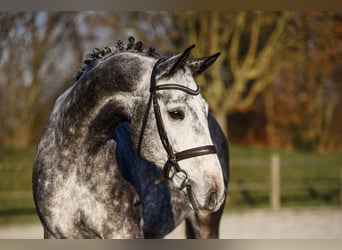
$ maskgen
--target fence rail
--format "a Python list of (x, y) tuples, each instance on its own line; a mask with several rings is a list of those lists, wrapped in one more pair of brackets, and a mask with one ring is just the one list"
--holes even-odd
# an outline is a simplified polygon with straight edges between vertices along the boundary
[[(229, 193), (233, 196), (237, 192), (245, 196), (253, 197), (253, 192), (264, 192), (268, 197), (268, 203), (271, 208), (275, 210), (279, 209), (282, 205), (282, 198), (291, 196), (302, 194), (306, 194), (308, 199), (321, 199), (330, 200), (334, 199), (335, 203), (342, 206), (342, 165), (334, 163), (333, 166), (329, 165), (323, 167), (318, 163), (313, 162), (306, 163), (301, 159), (286, 159), (282, 160), (279, 154), (275, 153), (270, 155), (268, 161), (264, 159), (240, 159), (235, 159), (232, 163), (232, 170), (231, 181), (229, 185)], [(264, 177), (260, 174), (255, 174), (256, 178), (244, 177), (258, 171), (263, 173)], [(244, 169), (244, 173), (239, 173), (240, 169)], [(333, 173), (325, 174), (329, 171), (333, 171)]]
[[(242, 206), (255, 205), (269, 206), (275, 209), (283, 206), (302, 205), (308, 204), (313, 205), (342, 205), (342, 159), (341, 154), (336, 153), (328, 154), (320, 154), (297, 152), (287, 152), (281, 151), (275, 154), (272, 151), (243, 148), (236, 148), (232, 147), (230, 152), (231, 156), (231, 171), (228, 200), (231, 204), (244, 205)], [(34, 207), (32, 196), (31, 182), (32, 174), (32, 162), (34, 150), (30, 150), (30, 153), (13, 152), (10, 158), (7, 153), (1, 155), (0, 164), (0, 210), (16, 207)], [(278, 165), (278, 167), (272, 169), (272, 165)]]

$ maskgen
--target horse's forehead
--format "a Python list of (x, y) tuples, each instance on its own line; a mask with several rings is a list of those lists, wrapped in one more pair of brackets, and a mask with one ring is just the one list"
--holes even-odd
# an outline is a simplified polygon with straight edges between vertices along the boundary
[(161, 82), (161, 84), (175, 84), (175, 83), (186, 87), (196, 89), (197, 87), (197, 85), (194, 79), (190, 70), (186, 67), (187, 68), (181, 69), (179, 70), (170, 77), (166, 79), (162, 79)]
[(205, 100), (204, 100), (200, 94), (195, 96), (187, 94), (186, 92), (179, 90), (163, 90), (157, 93), (158, 99), (162, 101), (165, 105), (170, 105), (174, 104), (176, 106), (179, 104), (188, 106), (192, 112), (196, 112), (201, 111), (205, 113), (207, 109), (207, 105)]

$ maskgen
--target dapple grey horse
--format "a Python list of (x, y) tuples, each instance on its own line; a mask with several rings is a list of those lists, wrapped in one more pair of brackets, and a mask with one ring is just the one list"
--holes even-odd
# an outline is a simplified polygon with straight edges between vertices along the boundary
[(38, 214), (44, 229), (44, 238), (162, 238), (186, 219), (186, 237), (191, 238), (219, 238), (219, 223), (224, 207), (227, 191), (229, 164), (227, 142), (219, 126), (208, 110), (208, 105), (199, 92), (199, 88), (193, 77), (203, 72), (215, 61), (219, 54), (192, 60), (188, 59), (192, 46), (181, 53), (167, 57), (161, 57), (153, 48), (145, 49), (140, 41), (136, 43), (131, 36), (127, 45), (119, 41), (115, 47), (96, 48), (84, 62), (84, 66), (78, 72), (77, 81), (56, 100), (42, 133), (35, 158), (33, 170), (33, 194)]

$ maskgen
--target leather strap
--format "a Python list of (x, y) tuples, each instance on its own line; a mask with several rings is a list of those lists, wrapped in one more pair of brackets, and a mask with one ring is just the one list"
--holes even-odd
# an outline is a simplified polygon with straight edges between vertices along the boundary
[(178, 152), (175, 154), (177, 162), (178, 161), (179, 161), (190, 158), (204, 155), (211, 154), (216, 154), (217, 152), (216, 147), (213, 145), (206, 145), (208, 146), (203, 146), (190, 149), (179, 152)]

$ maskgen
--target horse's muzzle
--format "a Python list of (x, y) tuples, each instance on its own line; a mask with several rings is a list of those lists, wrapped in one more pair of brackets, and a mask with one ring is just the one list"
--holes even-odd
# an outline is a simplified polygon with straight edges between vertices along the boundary
[(218, 195), (217, 190), (213, 190), (209, 191), (207, 196), (202, 205), (194, 196), (192, 189), (190, 185), (188, 185), (187, 188), (187, 193), (192, 206), (195, 211), (200, 211), (213, 212), (217, 211), (220, 207), (222, 202), (222, 199), (219, 199)]
[(215, 190), (211, 191), (210, 191), (206, 200), (205, 204), (201, 210), (204, 210), (211, 211), (215, 210), (216, 207), (218, 202), (217, 193), (217, 191)]

